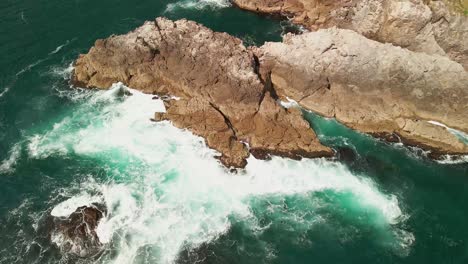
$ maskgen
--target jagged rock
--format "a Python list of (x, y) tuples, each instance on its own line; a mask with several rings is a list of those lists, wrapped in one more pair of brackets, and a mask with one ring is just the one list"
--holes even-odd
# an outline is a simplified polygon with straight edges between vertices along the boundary
[(66, 217), (55, 217), (51, 216), (51, 239), (60, 249), (64, 253), (80, 257), (89, 257), (100, 253), (103, 248), (96, 233), (96, 229), (100, 220), (105, 216), (106, 210), (103, 205), (95, 204), (88, 206), (82, 206), (76, 209), (73, 213)]
[(433, 120), (443, 123), (452, 128), (468, 131), (468, 74), (461, 65), (443, 56), (420, 53), (370, 40), (351, 30), (332, 28), (295, 36), (290, 34), (285, 36), (283, 43), (267, 43), (263, 46), (255, 49), (261, 66), (260, 71), (263, 76), (270, 76), (276, 91), (280, 97), (288, 97), (297, 101), (301, 106), (329, 117), (333, 117), (350, 127), (367, 133), (376, 134), (395, 133), (410, 143), (432, 149), (434, 153), (448, 153), (457, 154), (468, 153), (468, 147), (446, 129), (427, 122)]
[(434, 54), (445, 55), (458, 62), (468, 69), (468, 17), (456, 12), (450, 12), (450, 8), (445, 5), (451, 1), (398, 0), (344, 0), (340, 1), (330, 0), (232, 0), (240, 8), (262, 13), (281, 14), (290, 18), (295, 23), (300, 24), (313, 31), (323, 28), (329, 28), (335, 26), (345, 29), (351, 29), (371, 39), (385, 43), (391, 43), (414, 51)]
[(180, 100), (166, 101), (167, 113), (155, 115), (154, 120), (170, 120), (176, 127), (188, 129), (194, 133), (205, 138), (208, 146), (219, 151), (222, 155), (219, 160), (227, 166), (244, 167), (249, 153), (246, 143), (253, 150), (296, 158), (303, 157), (332, 156), (334, 151), (320, 144), (314, 132), (303, 118), (300, 111), (284, 109), (275, 100), (275, 93), (268, 80), (262, 80), (257, 71), (259, 66), (254, 54), (243, 45), (242, 41), (225, 33), (216, 33), (194, 22), (185, 20), (173, 21), (159, 17), (154, 21), (150, 21), (126, 35), (114, 36), (104, 40), (98, 40), (86, 55), (80, 55), (75, 64), (73, 81), (76, 85), (86, 87), (109, 88), (114, 82), (121, 82), (130, 87), (152, 94), (170, 94), (180, 97)]

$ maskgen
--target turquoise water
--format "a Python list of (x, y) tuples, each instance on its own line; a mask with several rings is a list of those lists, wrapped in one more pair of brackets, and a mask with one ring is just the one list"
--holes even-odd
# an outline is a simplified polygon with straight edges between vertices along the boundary
[[(468, 164), (443, 164), (425, 159), (423, 151), (385, 143), (350, 130), (333, 121), (305, 112), (305, 116), (320, 136), (322, 142), (339, 150), (340, 158), (334, 161), (320, 159), (297, 161), (279, 158), (268, 161), (250, 160), (245, 172), (233, 175), (225, 171), (212, 157), (215, 153), (204, 145), (203, 140), (166, 123), (152, 123), (147, 120), (162, 104), (134, 90), (132, 97), (119, 97), (116, 91), (124, 88), (117, 85), (110, 91), (82, 91), (68, 87), (69, 64), (81, 53), (86, 52), (96, 39), (126, 32), (157, 16), (193, 19), (215, 30), (228, 32), (254, 44), (279, 40), (287, 23), (235, 9), (222, 1), (98, 1), (11, 1), (0, 2), (0, 72), (0, 263), (332, 263), (468, 263), (468, 227), (464, 224), (468, 218)], [(66, 214), (67, 207), (103, 201), (109, 209), (108, 217), (99, 225), (98, 235), (104, 244), (104, 253), (96, 258), (80, 259), (63, 253), (46, 235), (46, 214)]]

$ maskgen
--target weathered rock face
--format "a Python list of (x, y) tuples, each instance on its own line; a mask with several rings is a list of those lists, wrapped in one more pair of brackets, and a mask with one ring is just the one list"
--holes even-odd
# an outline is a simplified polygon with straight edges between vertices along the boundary
[(434, 153), (468, 153), (468, 147), (446, 129), (427, 122), (433, 120), (464, 131), (468, 131), (468, 74), (460, 64), (442, 56), (414, 52), (387, 44), (383, 44), (366, 38), (351, 30), (333, 28), (296, 36), (286, 35), (283, 43), (268, 43), (255, 50), (260, 62), (262, 75), (270, 77), (278, 95), (296, 100), (301, 106), (329, 117), (334, 117), (351, 128), (376, 135), (395, 134), (399, 135), (409, 143), (432, 149)]
[(82, 56), (76, 61), (73, 82), (79, 86), (88, 87), (107, 88), (116, 82), (121, 82), (130, 87), (154, 94), (172, 94), (182, 99), (167, 103), (167, 113), (155, 115), (155, 120), (169, 119), (176, 127), (185, 128), (205, 138), (208, 145), (222, 153), (220, 160), (227, 166), (242, 167), (246, 165), (246, 159), (249, 155), (249, 150), (254, 153), (271, 153), (295, 158), (325, 156), (333, 155), (332, 150), (320, 144), (314, 133), (299, 111), (284, 109), (275, 102), (275, 94), (268, 80), (263, 81), (257, 73), (259, 65), (253, 53), (244, 47), (240, 40), (225, 33), (216, 33), (194, 22), (181, 20), (175, 22), (161, 18), (148, 22), (136, 30), (125, 35), (113, 36), (104, 40), (98, 40), (88, 54)]
[(76, 209), (77, 210), (67, 217), (51, 217), (51, 222), (52, 226), (51, 235), (53, 242), (55, 242), (63, 253), (70, 254), (80, 257), (89, 257), (98, 254), (102, 249), (102, 245), (96, 233), (96, 229), (99, 222), (104, 216), (106, 212), (104, 206), (96, 204), (89, 206), (83, 206)]
[(281, 15), (290, 18), (293, 23), (302, 25), (309, 29), (314, 30), (321, 28), (328, 27), (340, 24), (344, 24), (344, 21), (351, 22), (349, 19), (348, 14), (352, 7), (355, 7), (360, 0), (344, 0), (340, 1), (330, 0), (232, 0), (233, 3), (240, 8), (260, 13)]
[(393, 44), (414, 51), (432, 54), (446, 55), (461, 64), (468, 70), (468, 17), (450, 11), (446, 5), (447, 1), (401, 0), (345, 0), (341, 1), (327, 0), (233, 0), (233, 2), (241, 8), (257, 12), (280, 14), (290, 17), (294, 23), (300, 24), (313, 31), (323, 28), (329, 28), (334, 26), (355, 31), (369, 38), (380, 42)]
[(334, 28), (307, 33), (298, 36), (286, 35), (283, 43), (268, 43), (259, 48), (245, 48), (240, 40), (224, 33), (216, 33), (194, 22), (183, 20), (174, 22), (162, 18), (158, 18), (125, 35), (111, 37), (105, 40), (98, 40), (88, 54), (81, 56), (76, 62), (73, 81), (80, 86), (107, 88), (117, 81), (148, 93), (177, 95), (181, 100), (166, 101), (167, 113), (155, 113), (154, 120), (169, 120), (178, 128), (185, 128), (205, 138), (208, 146), (221, 152), (220, 161), (227, 166), (242, 167), (246, 166), (246, 158), (251, 154), (259, 158), (268, 158), (269, 153), (295, 158), (306, 157), (329, 156), (334, 152), (319, 143), (314, 133), (303, 119), (299, 110), (283, 108), (276, 103), (277, 97), (294, 99), (303, 107), (329, 117), (333, 117), (352, 128), (394, 141), (402, 139), (406, 143), (431, 149), (433, 154), (468, 154), (468, 147), (445, 128), (426, 122), (433, 120), (463, 131), (468, 131), (468, 75), (462, 65), (443, 55), (421, 53), (371, 40), (354, 31)]

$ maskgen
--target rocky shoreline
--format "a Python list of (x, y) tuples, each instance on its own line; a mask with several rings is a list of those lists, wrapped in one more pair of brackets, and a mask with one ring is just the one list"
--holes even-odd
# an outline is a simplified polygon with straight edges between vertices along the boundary
[(468, 3), (461, 3), (457, 5), (448, 0), (350, 0), (336, 1), (330, 0), (326, 1), (318, 0), (230, 0), (233, 4), (239, 8), (263, 14), (272, 14), (290, 19), (293, 23), (301, 25), (312, 31), (335, 27), (352, 30), (370, 39), (383, 43), (389, 43), (413, 51), (446, 56), (468, 69), (468, 19), (460, 13), (458, 5), (465, 5), (464, 9), (468, 9)]
[(269, 80), (264, 81), (258, 73), (259, 65), (254, 53), (243, 45), (242, 41), (225, 33), (216, 33), (194, 22), (185, 20), (173, 21), (162, 18), (158, 18), (125, 35), (111, 37), (105, 40), (98, 40), (88, 54), (80, 56), (75, 65), (73, 81), (78, 86), (94, 88), (107, 88), (116, 82), (121, 82), (130, 87), (152, 94), (172, 94), (181, 99), (166, 102), (166, 113), (155, 114), (154, 121), (169, 120), (177, 127), (187, 129), (206, 139), (207, 145), (221, 153), (220, 161), (228, 167), (243, 168), (251, 151), (259, 157), (268, 158), (268, 153), (295, 158), (333, 156), (333, 150), (320, 144), (314, 132), (303, 118), (299, 109), (283, 109), (277, 102)]
[[(328, 117), (333, 117), (351, 128), (384, 138), (388, 135), (397, 135), (404, 142), (432, 150), (434, 156), (446, 154), (468, 154), (468, 147), (445, 128), (427, 122), (436, 121), (466, 132), (468, 128), (468, 75), (464, 67), (466, 56), (463, 29), (458, 40), (458, 46), (451, 45), (443, 52), (425, 52), (393, 43), (381, 43), (357, 31), (333, 27), (299, 35), (286, 34), (282, 43), (267, 43), (260, 47), (245, 47), (242, 41), (225, 33), (218, 33), (194, 22), (185, 20), (173, 21), (163, 18), (157, 18), (126, 34), (97, 41), (88, 53), (77, 58), (72, 81), (76, 86), (105, 89), (118, 82), (150, 94), (176, 96), (181, 99), (165, 101), (167, 113), (156, 113), (153, 121), (169, 120), (177, 127), (187, 129), (206, 139), (207, 145), (221, 153), (220, 161), (226, 166), (240, 168), (245, 167), (247, 157), (251, 154), (258, 158), (266, 159), (273, 154), (298, 159), (302, 157), (329, 157), (334, 155), (334, 150), (322, 145), (298, 109), (281, 107), (279, 100), (292, 99), (304, 108)], [(460, 24), (466, 23), (466, 18), (456, 17)], [(251, 2), (278, 3), (282, 1), (247, 1)], [(275, 13), (274, 5), (270, 8), (266, 11)], [(233, 1), (241, 7), (242, 1)]]

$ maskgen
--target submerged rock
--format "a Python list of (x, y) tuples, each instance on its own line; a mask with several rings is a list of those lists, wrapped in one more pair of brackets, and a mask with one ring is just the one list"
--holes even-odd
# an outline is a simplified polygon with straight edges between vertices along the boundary
[(355, 150), (353, 148), (345, 146), (343, 146), (338, 148), (337, 149), (337, 159), (345, 163), (346, 164), (350, 164), (357, 160), (357, 154)]
[(88, 54), (82, 56), (76, 61), (73, 80), (76, 84), (88, 87), (109, 88), (114, 82), (121, 82), (130, 87), (152, 94), (169, 94), (177, 96), (179, 100), (166, 101), (167, 112), (163, 114), (158, 113), (153, 120), (170, 120), (176, 127), (188, 129), (194, 133), (205, 138), (208, 146), (222, 153), (220, 161), (227, 166), (244, 167), (250, 150), (297, 158), (304, 157), (333, 156), (333, 150), (320, 144), (314, 132), (298, 110), (282, 108), (276, 101), (276, 94), (268, 80), (262, 80), (258, 74), (258, 61), (252, 52), (243, 45), (242, 41), (225, 33), (216, 33), (194, 22), (185, 20), (173, 21), (159, 17), (154, 21), (150, 21), (126, 35), (114, 36), (104, 40), (98, 40)]
[(106, 211), (104, 206), (99, 204), (93, 204), (89, 206), (81, 206), (68, 216), (64, 217), (58, 217), (50, 216), (50, 235), (52, 242), (58, 246), (62, 253), (69, 254), (80, 257), (88, 257), (95, 256), (103, 250), (103, 246), (97, 235), (96, 230), (100, 220), (105, 217)]

